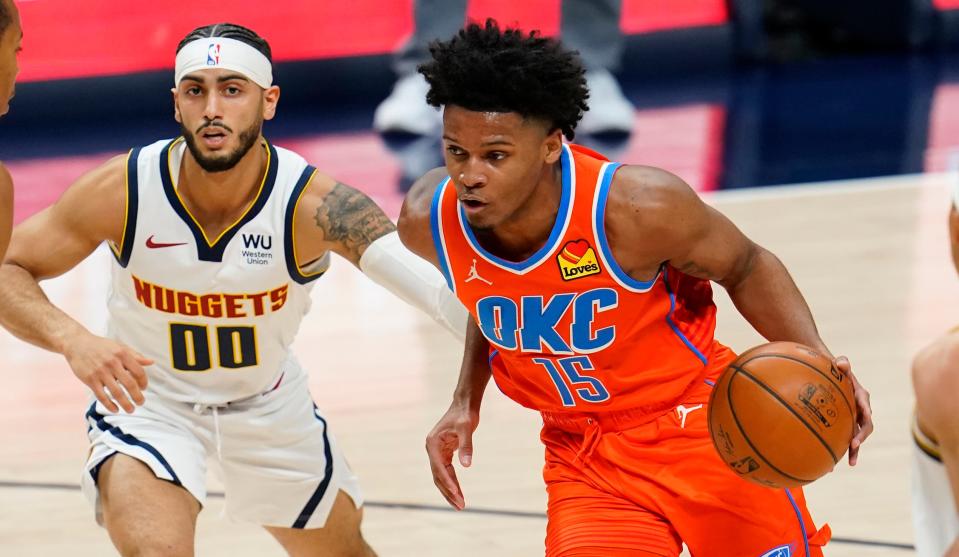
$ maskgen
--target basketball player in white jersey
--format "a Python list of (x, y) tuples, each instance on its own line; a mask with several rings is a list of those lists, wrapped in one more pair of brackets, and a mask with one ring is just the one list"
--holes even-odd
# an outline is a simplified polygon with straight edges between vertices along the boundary
[[(0, 0), (0, 115), (6, 114), (9, 110), (9, 104), (14, 94), (15, 81), (19, 70), (17, 55), (21, 50), (22, 32), (18, 10), (12, 0)], [(9, 244), (13, 213), (13, 186), (11, 176), (4, 165), (0, 162), (0, 259), (1, 261)]]
[[(316, 171), (298, 155), (270, 144), (261, 135), (263, 122), (274, 117), (281, 90), (273, 84), (270, 46), (252, 31), (229, 23), (196, 28), (177, 47), (173, 100), (183, 137), (133, 149), (79, 178), (57, 203), (17, 227), (0, 278), (0, 322), (20, 338), (64, 355), (75, 375), (92, 390), (97, 399), (86, 412), (91, 447), (82, 482), (115, 546), (124, 555), (176, 557), (193, 555), (196, 517), (204, 502), (207, 457), (218, 460), (227, 492), (226, 509), (231, 517), (263, 525), (292, 556), (373, 556), (360, 531), (362, 499), (356, 481), (308, 393), (307, 376), (288, 349), (309, 306), (311, 283), (327, 269), (332, 251), (356, 265), (368, 275), (456, 331), (465, 329), (466, 312), (454, 302), (440, 274), (399, 245), (392, 222), (363, 194)], [(36, 282), (70, 270), (105, 241), (114, 252), (107, 338), (97, 337), (48, 302)]]
[[(918, 557), (959, 557), (959, 429), (959, 407), (956, 403), (956, 395), (959, 391), (959, 329), (955, 329), (925, 348), (914, 358), (912, 369), (913, 384), (916, 397), (915, 418), (913, 424), (913, 521)], [(948, 219), (949, 236), (954, 267), (959, 273), (959, 181), (953, 175), (953, 200)]]

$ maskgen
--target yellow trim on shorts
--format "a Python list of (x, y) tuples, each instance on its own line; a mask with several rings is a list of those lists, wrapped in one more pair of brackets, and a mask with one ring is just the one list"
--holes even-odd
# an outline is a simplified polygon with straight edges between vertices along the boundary
[(914, 415), (912, 422), (912, 436), (915, 443), (920, 450), (937, 461), (942, 462), (941, 452), (937, 442), (920, 428), (918, 421)]

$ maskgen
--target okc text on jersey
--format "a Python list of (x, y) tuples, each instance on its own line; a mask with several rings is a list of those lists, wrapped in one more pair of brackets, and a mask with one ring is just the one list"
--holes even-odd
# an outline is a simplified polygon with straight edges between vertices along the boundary
[[(615, 325), (595, 328), (597, 314), (618, 307), (618, 293), (612, 288), (598, 288), (580, 293), (562, 293), (554, 295), (547, 301), (541, 296), (522, 296), (519, 301), (501, 296), (488, 296), (477, 301), (475, 314), (479, 317), (479, 325), (485, 337), (493, 344), (503, 349), (557, 354), (592, 353), (608, 347), (615, 339)], [(572, 320), (568, 330), (560, 331), (560, 323), (572, 308)]]

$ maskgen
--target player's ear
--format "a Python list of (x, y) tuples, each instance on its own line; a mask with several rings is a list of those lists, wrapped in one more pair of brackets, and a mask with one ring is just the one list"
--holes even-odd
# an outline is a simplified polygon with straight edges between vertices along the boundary
[(550, 164), (555, 163), (559, 160), (562, 150), (563, 138), (562, 132), (558, 127), (549, 133), (545, 139), (543, 145), (545, 153), (545, 162)]
[(276, 109), (280, 95), (280, 88), (274, 85), (264, 90), (264, 103), (263, 116), (264, 120), (269, 120), (273, 119), (276, 113)]
[(182, 121), (178, 105), (178, 92), (176, 88), (171, 88), (172, 95), (174, 104), (175, 119), (178, 123), (182, 123)]

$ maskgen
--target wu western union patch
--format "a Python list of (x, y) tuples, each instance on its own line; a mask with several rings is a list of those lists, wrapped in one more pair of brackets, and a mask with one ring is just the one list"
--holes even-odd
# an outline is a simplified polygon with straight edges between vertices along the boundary
[(588, 242), (584, 240), (568, 241), (557, 256), (557, 260), (563, 280), (568, 281), (600, 273), (600, 268), (598, 264), (594, 250), (590, 246)]

